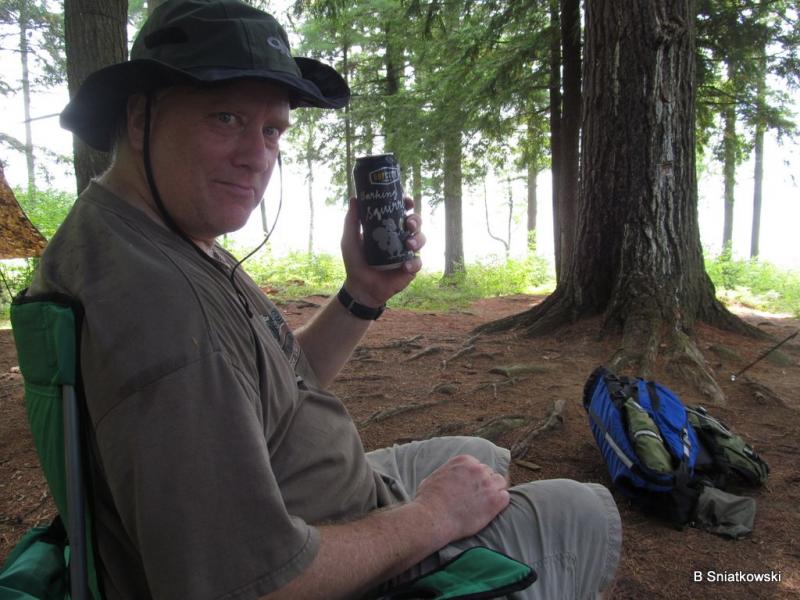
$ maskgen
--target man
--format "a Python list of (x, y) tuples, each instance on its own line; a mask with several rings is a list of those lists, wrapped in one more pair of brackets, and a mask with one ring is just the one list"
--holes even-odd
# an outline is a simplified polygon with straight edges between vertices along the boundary
[[(619, 556), (621, 523), (612, 499), (604, 487), (567, 481), (539, 482), (507, 490), (508, 452), (481, 440), (451, 437), (366, 453), (343, 405), (325, 390), (344, 364), (384, 302), (409, 283), (422, 264), (417, 257), (393, 272), (370, 270), (362, 256), (357, 211), (352, 201), (345, 220), (342, 249), (347, 275), (340, 298), (331, 299), (307, 326), (293, 335), (274, 306), (214, 240), (243, 226), (268, 184), (293, 107), (344, 107), (350, 92), (336, 71), (314, 60), (290, 57), (287, 35), (270, 16), (235, 0), (171, 0), (155, 9), (133, 46), (132, 59), (90, 75), (62, 114), (62, 124), (95, 148), (114, 151), (111, 168), (87, 188), (49, 245), (30, 293), (59, 291), (80, 300), (86, 312), (81, 337), (81, 369), (90, 417), (93, 495), (102, 584), (108, 598), (351, 598), (432, 568), (472, 545), (492, 545), (532, 565), (540, 575), (527, 598), (590, 598), (610, 585)], [(409, 249), (418, 251), (425, 243), (418, 216), (408, 217)]]

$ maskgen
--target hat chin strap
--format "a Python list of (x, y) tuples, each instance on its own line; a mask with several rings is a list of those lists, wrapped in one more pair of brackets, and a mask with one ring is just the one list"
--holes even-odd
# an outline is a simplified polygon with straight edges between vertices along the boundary
[(146, 95), (143, 146), (143, 159), (146, 176), (151, 195), (164, 222), (168, 228), (191, 246), (200, 256), (204, 260), (225, 275), (230, 281), (247, 316), (252, 319), (253, 315), (246, 297), (241, 290), (235, 278), (235, 271), (242, 261), (237, 262), (236, 266), (228, 273), (224, 266), (200, 248), (177, 224), (167, 209), (161, 197), (156, 184), (153, 172), (150, 151), (151, 111), (152, 97), (152, 92)]
[(148, 93), (146, 97), (144, 130), (143, 143), (143, 159), (146, 177), (151, 195), (162, 218), (167, 227), (185, 241), (193, 246), (203, 255), (207, 257), (206, 253), (199, 248), (178, 225), (166, 208), (156, 185), (153, 173), (150, 150), (151, 111), (152, 99), (152, 93)]

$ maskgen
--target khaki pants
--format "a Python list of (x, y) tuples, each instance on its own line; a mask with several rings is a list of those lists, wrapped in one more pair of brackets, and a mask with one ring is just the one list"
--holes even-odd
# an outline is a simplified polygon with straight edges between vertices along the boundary
[[(526, 590), (513, 594), (509, 598), (523, 600), (593, 599), (612, 582), (619, 561), (622, 537), (620, 517), (611, 494), (603, 485), (560, 479), (531, 482), (510, 488), (510, 505), (493, 520), (491, 524), (475, 536), (450, 544), (399, 578), (400, 582), (429, 571), (468, 548), (480, 545), (495, 549), (530, 565), (538, 575), (537, 581)], [(388, 484), (399, 501), (412, 499), (421, 480), (453, 456), (464, 454), (473, 456), (503, 475), (507, 474), (510, 457), (509, 451), (480, 438), (460, 437), (444, 437), (385, 448), (366, 454), (369, 462)]]

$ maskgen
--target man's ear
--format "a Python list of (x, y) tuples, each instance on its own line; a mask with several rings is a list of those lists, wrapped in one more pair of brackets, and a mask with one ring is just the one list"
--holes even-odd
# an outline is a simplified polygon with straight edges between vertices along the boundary
[(128, 139), (131, 147), (139, 152), (143, 152), (144, 142), (145, 114), (146, 100), (146, 94), (134, 94), (128, 98), (126, 113), (126, 130)]

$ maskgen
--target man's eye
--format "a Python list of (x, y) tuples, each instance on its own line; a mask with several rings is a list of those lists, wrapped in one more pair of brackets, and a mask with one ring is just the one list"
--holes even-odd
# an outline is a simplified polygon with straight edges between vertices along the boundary
[(236, 123), (236, 118), (234, 114), (227, 112), (220, 112), (215, 114), (218, 121), (226, 125), (232, 125)]
[(279, 138), (281, 134), (281, 130), (276, 127), (272, 127), (268, 126), (263, 129), (263, 133), (266, 138), (273, 139)]

